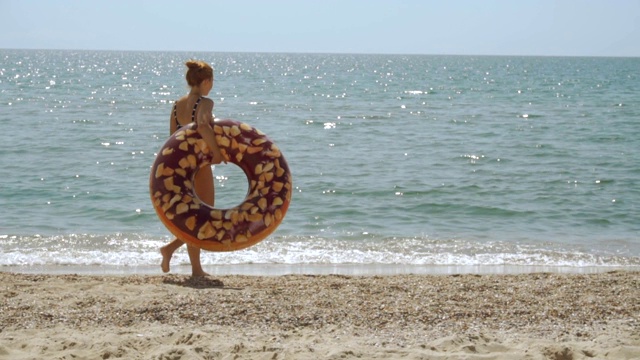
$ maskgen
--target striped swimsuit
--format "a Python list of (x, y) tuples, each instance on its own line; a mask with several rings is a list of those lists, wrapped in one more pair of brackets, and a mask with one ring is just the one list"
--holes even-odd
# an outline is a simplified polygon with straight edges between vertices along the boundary
[[(179, 122), (177, 116), (177, 100), (174, 104), (172, 112), (173, 113), (173, 117), (176, 123), (176, 130), (181, 128), (182, 126)], [(196, 119), (197, 108), (202, 98), (202, 96), (197, 99), (197, 100), (194, 105), (192, 112), (191, 121), (195, 123)]]

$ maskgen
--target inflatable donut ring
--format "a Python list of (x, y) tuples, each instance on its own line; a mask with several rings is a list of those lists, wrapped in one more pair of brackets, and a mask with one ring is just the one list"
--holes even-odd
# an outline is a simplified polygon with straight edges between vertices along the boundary
[(277, 146), (261, 131), (247, 124), (231, 120), (222, 120), (213, 122), (213, 128), (218, 146), (225, 161), (238, 165), (245, 173), (249, 181), (248, 192), (243, 202), (237, 206), (229, 209), (216, 209), (201, 201), (194, 192), (194, 176), (198, 170), (211, 165), (211, 156), (208, 146), (196, 130), (197, 125), (193, 123), (178, 130), (171, 136), (160, 150), (153, 165), (150, 177), (150, 194), (155, 211), (167, 229), (178, 238), (194, 246), (211, 251), (226, 251), (239, 250), (253, 245), (264, 239), (276, 229), (283, 219), (290, 204), (292, 189), (292, 177), (285, 159)]

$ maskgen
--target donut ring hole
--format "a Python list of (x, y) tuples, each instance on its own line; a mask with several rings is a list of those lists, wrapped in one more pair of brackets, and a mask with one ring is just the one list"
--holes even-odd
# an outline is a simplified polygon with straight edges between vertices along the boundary
[[(242, 168), (236, 164), (230, 163), (225, 164), (221, 163), (211, 167), (213, 172), (213, 178), (215, 193), (215, 208), (229, 209), (238, 206), (243, 203), (249, 192), (249, 176), (244, 172)], [(206, 168), (203, 168), (198, 171), (206, 171)]]

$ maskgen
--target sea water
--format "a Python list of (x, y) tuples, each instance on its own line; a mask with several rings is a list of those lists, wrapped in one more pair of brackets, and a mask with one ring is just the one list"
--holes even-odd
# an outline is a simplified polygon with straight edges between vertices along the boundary
[[(390, 55), (221, 53), (18, 50), (1, 49), (0, 54), (0, 270), (90, 271), (159, 272), (159, 247), (172, 239), (152, 208), (147, 184), (155, 155), (169, 136), (169, 116), (173, 101), (187, 93), (184, 62), (191, 58), (203, 59), (215, 67), (215, 84), (210, 96), (215, 101), (214, 116), (247, 122), (265, 132), (283, 151), (293, 174), (294, 191), (291, 206), (282, 224), (268, 239), (246, 250), (226, 253), (203, 252), (202, 261), (208, 271), (290, 271), (333, 272), (360, 267), (367, 272), (428, 272), (438, 268), (477, 271), (481, 269), (585, 269), (638, 268), (640, 260), (640, 58), (521, 57)], [(225, 164), (215, 166), (216, 207), (231, 207), (242, 201), (248, 185), (240, 168)], [(178, 271), (189, 271), (185, 250), (176, 253), (172, 262)]]

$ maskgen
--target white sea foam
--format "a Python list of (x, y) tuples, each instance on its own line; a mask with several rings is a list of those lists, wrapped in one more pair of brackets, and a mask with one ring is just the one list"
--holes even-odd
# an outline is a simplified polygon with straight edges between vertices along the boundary
[[(559, 248), (555, 250), (502, 243), (480, 244), (458, 240), (404, 239), (372, 239), (355, 241), (319, 238), (315, 237), (305, 238), (294, 237), (290, 238), (272, 237), (256, 245), (242, 251), (217, 253), (203, 252), (202, 263), (207, 266), (264, 264), (279, 265), (352, 265), (366, 266), (370, 265), (407, 266), (453, 266), (472, 267), (476, 266), (573, 267), (640, 267), (640, 257), (623, 257), (610, 254), (595, 255), (574, 249)], [(160, 263), (159, 247), (168, 242), (169, 238), (153, 239), (140, 235), (115, 234), (111, 236), (74, 235), (69, 237), (8, 237), (11, 246), (5, 246), (0, 256), (0, 266), (99, 266), (136, 267), (155, 266)], [(183, 249), (175, 253), (172, 262), (176, 265), (189, 265), (187, 252)]]

